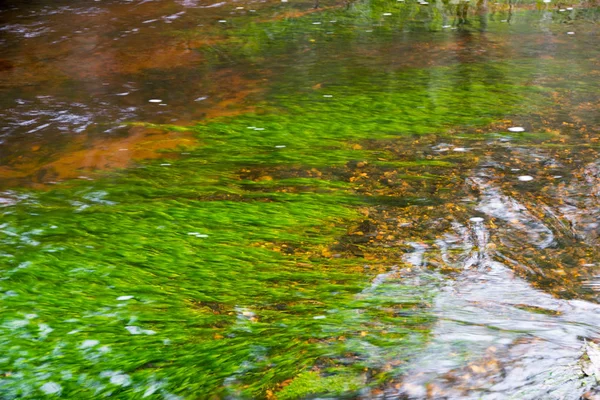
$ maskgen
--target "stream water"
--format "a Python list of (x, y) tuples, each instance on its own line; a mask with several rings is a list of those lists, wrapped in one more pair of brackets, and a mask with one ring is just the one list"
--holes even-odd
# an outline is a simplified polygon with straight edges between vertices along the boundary
[(0, 8), (0, 399), (51, 398), (196, 399), (200, 398), (523, 399), (594, 399), (600, 397), (600, 146), (600, 88), (599, 5), (593, 1), (469, 1), (363, 0), (347, 1), (58, 0), (6, 1)]

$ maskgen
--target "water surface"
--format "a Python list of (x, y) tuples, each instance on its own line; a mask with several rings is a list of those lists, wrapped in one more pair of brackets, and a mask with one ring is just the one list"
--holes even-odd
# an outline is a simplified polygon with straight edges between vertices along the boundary
[(375, 398), (578, 399), (598, 392), (598, 374), (593, 373), (600, 332), (598, 228), (600, 186), (598, 10), (595, 2), (472, 2), (356, 1), (352, 2), (272, 1), (40, 1), (5, 1), (0, 7), (0, 213), (0, 398)]

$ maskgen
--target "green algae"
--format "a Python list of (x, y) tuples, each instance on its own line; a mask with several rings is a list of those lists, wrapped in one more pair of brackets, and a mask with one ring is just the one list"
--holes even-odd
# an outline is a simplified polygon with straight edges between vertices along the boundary
[[(427, 340), (433, 318), (427, 311), (436, 291), (436, 279), (417, 285), (392, 274), (383, 285), (369, 287), (373, 273), (365, 272), (364, 260), (345, 254), (332, 258), (330, 249), (345, 233), (348, 226), (361, 220), (357, 207), (372, 204), (397, 207), (438, 204), (439, 198), (357, 194), (345, 167), (355, 161), (367, 161), (378, 168), (398, 170), (403, 180), (435, 180), (462, 159), (427, 158), (423, 153), (402, 157), (388, 150), (358, 145), (372, 141), (414, 138), (433, 133), (452, 138), (448, 130), (482, 128), (499, 119), (535, 112), (548, 106), (547, 89), (534, 86), (526, 79), (533, 66), (493, 61), (422, 69), (401, 68), (384, 71), (323, 56), (324, 64), (301, 61), (274, 79), (259, 113), (218, 119), (189, 127), (147, 124), (164, 130), (194, 131), (202, 145), (185, 151), (179, 159), (140, 163), (136, 168), (110, 173), (93, 182), (68, 182), (45, 192), (18, 191), (19, 203), (3, 209), (0, 230), (1, 272), (0, 396), (4, 398), (40, 398), (47, 382), (59, 384), (58, 394), (68, 398), (91, 398), (111, 395), (118, 398), (167, 397), (174, 394), (185, 398), (225, 397), (260, 398), (277, 391), (281, 398), (354, 395), (361, 387), (380, 384), (405, 372), (401, 364), (415, 355)], [(256, 60), (271, 54), (326, 41), (323, 52), (340, 43), (391, 41), (388, 31), (401, 32), (405, 26), (393, 17), (367, 35), (355, 29), (369, 27), (392, 2), (370, 3), (355, 3), (348, 11), (338, 10), (267, 24), (242, 25), (242, 30), (231, 33), (232, 54)], [(442, 15), (433, 8), (393, 3), (415, 30), (431, 19), (429, 30), (440, 29)], [(327, 35), (328, 23), (314, 25), (318, 18), (335, 18), (341, 27), (331, 39)], [(420, 175), (401, 174), (416, 169)]]

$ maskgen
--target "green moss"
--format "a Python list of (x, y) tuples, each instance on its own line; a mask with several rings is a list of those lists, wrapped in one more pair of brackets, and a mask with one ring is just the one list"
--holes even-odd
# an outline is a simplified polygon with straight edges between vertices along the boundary
[(282, 391), (278, 393), (278, 398), (282, 400), (291, 399), (297, 399), (308, 398), (315, 395), (324, 394), (331, 396), (339, 395), (354, 392), (361, 388), (364, 384), (363, 380), (356, 376), (348, 374), (328, 376), (324, 377), (319, 373), (310, 371), (312, 372), (305, 372), (299, 375)]

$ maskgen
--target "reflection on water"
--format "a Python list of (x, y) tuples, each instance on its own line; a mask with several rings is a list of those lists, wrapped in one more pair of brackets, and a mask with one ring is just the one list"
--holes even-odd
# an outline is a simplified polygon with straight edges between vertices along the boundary
[(600, 189), (598, 89), (597, 3), (379, 1), (325, 2), (301, 1), (114, 1), (3, 2), (0, 6), (0, 206), (0, 304), (6, 312), (0, 322), (0, 398), (63, 396), (143, 398), (289, 398), (336, 397), (395, 398), (576, 399), (599, 384), (586, 366), (594, 342), (600, 341), (599, 270)]

